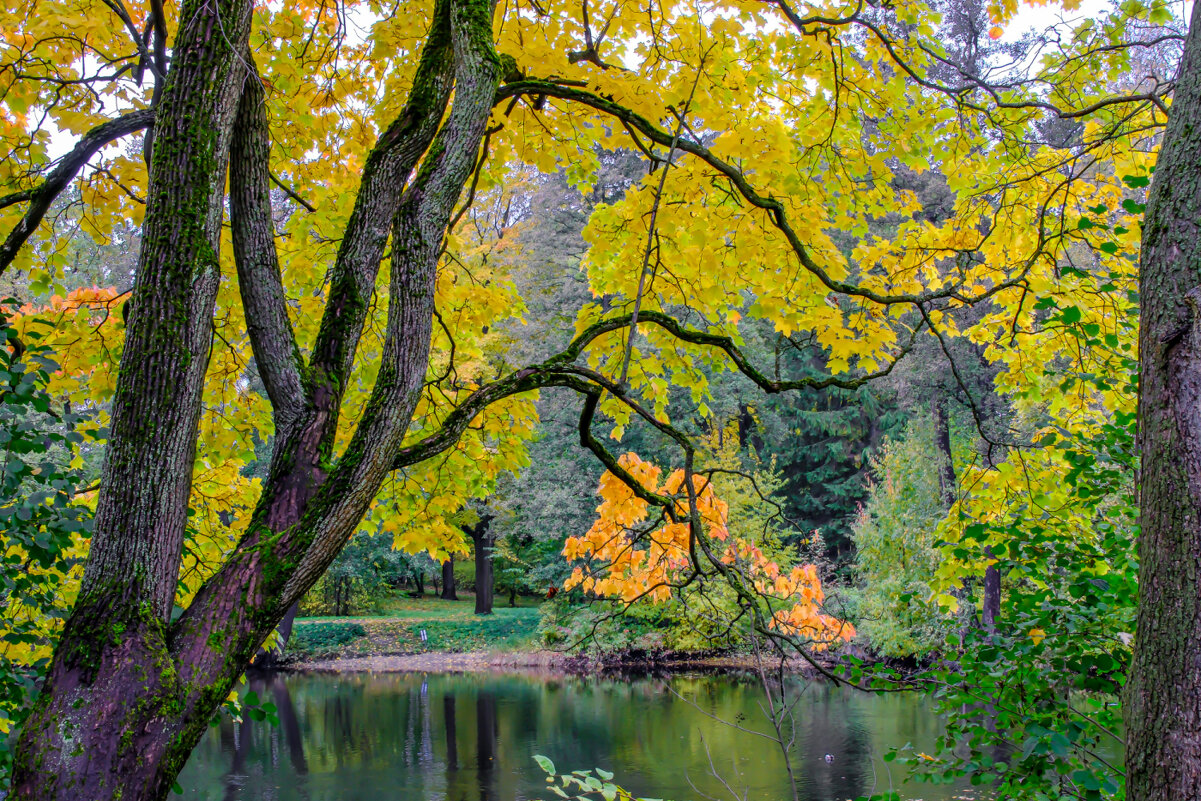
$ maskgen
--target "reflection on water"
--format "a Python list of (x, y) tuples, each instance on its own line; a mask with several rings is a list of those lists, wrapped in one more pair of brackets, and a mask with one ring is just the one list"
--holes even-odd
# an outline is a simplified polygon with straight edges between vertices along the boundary
[[(553, 797), (532, 757), (544, 753), (563, 771), (600, 767), (617, 772), (617, 780), (639, 795), (682, 800), (711, 798), (780, 801), (791, 798), (784, 761), (775, 743), (738, 728), (766, 732), (768, 725), (759, 707), (763, 692), (756, 684), (727, 676), (679, 676), (668, 679), (605, 680), (557, 676), (402, 674), (333, 676), (273, 674), (251, 680), (251, 688), (276, 705), (280, 724), (225, 721), (207, 733), (179, 779), (186, 799), (289, 801), (508, 801)], [(928, 785), (900, 788), (881, 757), (891, 746), (908, 744), (930, 751), (941, 726), (918, 696), (872, 696), (799, 680), (793, 765), (802, 801), (842, 801), (871, 793), (900, 789), (902, 797), (939, 801), (959, 797), (953, 789)]]

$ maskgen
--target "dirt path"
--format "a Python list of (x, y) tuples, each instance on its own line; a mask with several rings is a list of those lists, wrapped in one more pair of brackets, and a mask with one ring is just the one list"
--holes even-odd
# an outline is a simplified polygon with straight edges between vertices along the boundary
[(463, 653), (429, 652), (417, 654), (378, 655), (321, 659), (294, 663), (287, 666), (287, 670), (307, 672), (342, 673), (378, 672), (414, 672), (471, 673), (518, 669), (560, 669), (564, 660), (563, 655), (544, 652), (516, 653), (467, 652)]

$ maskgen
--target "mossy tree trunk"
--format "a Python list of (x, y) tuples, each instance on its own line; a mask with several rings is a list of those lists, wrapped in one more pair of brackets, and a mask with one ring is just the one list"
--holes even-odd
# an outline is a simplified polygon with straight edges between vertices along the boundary
[(1128, 798), (1133, 801), (1195, 801), (1201, 797), (1201, 528), (1201, 4), (1194, 5), (1179, 78), (1145, 214), (1141, 256), (1140, 291), (1141, 296), (1139, 434), (1142, 463), (1140, 482), (1140, 598), (1133, 659), (1125, 696)]
[(245, 0), (191, 1), (184, 3), (172, 66), (158, 109), (141, 251), (131, 301), (91, 546), (77, 602), (66, 623), (37, 707), (21, 733), (13, 766), (13, 796), (22, 799), (164, 798), (205, 723), (185, 716), (183, 700), (188, 690), (170, 650), (169, 624), (185, 532), (202, 388), (212, 333), (212, 314), (220, 273), (217, 253), (228, 152), (243, 74), (235, 55), (249, 35), (252, 4)]
[[(313, 585), (352, 534), (387, 475), (405, 462), (400, 448), (427, 373), (437, 263), (454, 205), (474, 167), (500, 79), (500, 64), (492, 45), (492, 4), (487, 0), (438, 0), (408, 102), (367, 157), (361, 186), (332, 270), (329, 302), (307, 364), (302, 358), (287, 316), (275, 247), (268, 187), (269, 135), (263, 93), (247, 48), (252, 5), (244, 0), (188, 1), (183, 6), (167, 81), (157, 111), (143, 245), (119, 376), (92, 545), (78, 602), (65, 626), (36, 707), (20, 735), (14, 760), (13, 799), (164, 799), (211, 717), (289, 608)], [(239, 544), (181, 614), (173, 616), (219, 272), (218, 250), (227, 165), (234, 252), (251, 345), (275, 414), (276, 442), (262, 496)], [(393, 263), (384, 351), (376, 384), (346, 451), (333, 455), (339, 407), (390, 233)]]

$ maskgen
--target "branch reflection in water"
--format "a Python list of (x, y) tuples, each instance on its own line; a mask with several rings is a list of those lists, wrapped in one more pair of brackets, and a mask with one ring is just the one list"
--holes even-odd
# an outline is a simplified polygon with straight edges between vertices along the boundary
[[(248, 688), (276, 706), (279, 725), (246, 720), (238, 724), (226, 719), (207, 734), (180, 777), (185, 799), (200, 801), (498, 801), (549, 798), (545, 777), (532, 758), (543, 753), (564, 771), (600, 767), (616, 772), (616, 780), (640, 796), (681, 800), (709, 798), (772, 801), (793, 796), (786, 761), (774, 742), (775, 732), (763, 713), (763, 685), (753, 676), (677, 675), (663, 679), (481, 674), (262, 674), (251, 677)], [(929, 750), (942, 727), (919, 697), (893, 694), (874, 696), (793, 678), (787, 699), (794, 704), (789, 756), (800, 801), (838, 801), (890, 789), (882, 756), (892, 747), (910, 743), (917, 750)], [(963, 788), (922, 785), (901, 792), (901, 797), (938, 801), (967, 797)]]

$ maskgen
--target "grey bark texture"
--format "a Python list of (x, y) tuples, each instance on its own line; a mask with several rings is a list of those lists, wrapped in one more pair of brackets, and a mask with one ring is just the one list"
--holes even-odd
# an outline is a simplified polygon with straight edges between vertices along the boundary
[(152, 161), (142, 244), (116, 392), (91, 545), (78, 600), (65, 625), (37, 706), (20, 735), (14, 760), (13, 795), (17, 799), (114, 798), (164, 798), (199, 733), (179, 719), (180, 674), (168, 651), (167, 631), (178, 574), (187, 515), (203, 383), (212, 335), (212, 311), (219, 278), (218, 250), (229, 141), (244, 73), (235, 53), (248, 38), (252, 4), (246, 0), (190, 1), (183, 6), (171, 71), (158, 108), (159, 134)]
[(1141, 296), (1139, 438), (1142, 461), (1140, 480), (1140, 598), (1133, 659), (1125, 692), (1127, 788), (1129, 801), (1194, 801), (1201, 798), (1201, 557), (1201, 318), (1201, 114), (1201, 3), (1194, 7), (1178, 82), (1147, 205), (1143, 227), (1140, 279)]

